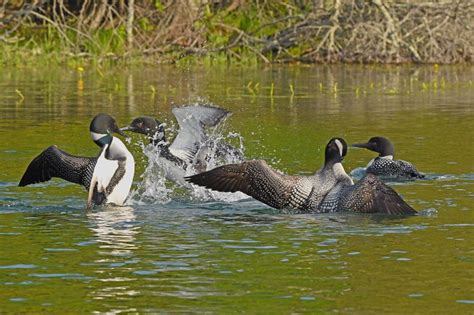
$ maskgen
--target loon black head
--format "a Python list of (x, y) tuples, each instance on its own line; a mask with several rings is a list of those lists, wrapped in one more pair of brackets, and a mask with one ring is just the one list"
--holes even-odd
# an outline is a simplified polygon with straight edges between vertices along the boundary
[(371, 137), (367, 143), (353, 144), (351, 145), (354, 147), (365, 148), (372, 151), (378, 152), (380, 157), (391, 156), (393, 159), (394, 155), (394, 147), (390, 140), (386, 138), (382, 137)]
[(148, 117), (138, 117), (131, 122), (129, 126), (119, 129), (122, 131), (130, 131), (146, 135), (150, 139), (150, 143), (151, 142), (155, 144), (161, 141), (165, 141), (165, 133), (164, 128), (162, 123), (152, 118)]
[(326, 146), (325, 153), (325, 165), (333, 164), (342, 162), (342, 161), (347, 153), (347, 144), (344, 139), (340, 138), (332, 138), (328, 143)]
[(121, 131), (118, 127), (116, 122), (114, 118), (107, 114), (97, 114), (91, 122), (89, 130), (92, 138), (97, 145), (101, 147), (111, 143), (113, 138), (112, 133), (117, 133), (127, 138), (127, 135)]

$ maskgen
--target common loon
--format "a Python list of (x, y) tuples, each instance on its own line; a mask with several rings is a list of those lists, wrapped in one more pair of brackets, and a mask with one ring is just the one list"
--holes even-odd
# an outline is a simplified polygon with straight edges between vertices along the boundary
[(102, 148), (98, 157), (82, 157), (69, 154), (61, 150), (54, 145), (47, 148), (30, 163), (18, 185), (23, 186), (48, 181), (53, 177), (58, 177), (70, 182), (84, 186), (88, 191), (87, 207), (109, 203), (123, 205), (129, 193), (133, 179), (135, 165), (133, 157), (121, 140), (112, 136), (114, 132), (127, 137), (118, 127), (115, 120), (107, 114), (98, 114), (91, 122), (89, 129), (93, 142)]
[(120, 129), (123, 131), (130, 131), (146, 135), (151, 143), (158, 148), (162, 157), (182, 168), (185, 169), (191, 164), (199, 171), (205, 171), (209, 152), (212, 147), (216, 146), (216, 155), (233, 154), (231, 155), (241, 158), (241, 152), (225, 142), (216, 143), (211, 141), (205, 131), (205, 127), (215, 127), (225, 118), (231, 113), (221, 108), (202, 105), (192, 105), (173, 108), (172, 112), (178, 121), (179, 129), (178, 134), (171, 144), (167, 142), (163, 123), (153, 118), (144, 116), (136, 118), (127, 126)]
[(406, 215), (417, 213), (393, 190), (371, 173), (354, 185), (353, 181), (346, 173), (341, 163), (347, 152), (347, 143), (341, 138), (332, 138), (325, 147), (325, 165), (312, 176), (292, 176), (283, 174), (273, 170), (264, 160), (248, 161), (238, 164), (228, 164), (203, 173), (187, 177), (189, 182), (215, 190), (225, 192), (233, 192), (240, 191), (266, 204), (278, 209), (294, 209), (303, 211), (320, 213), (324, 212), (347, 211), (369, 213), (382, 213), (394, 215)]
[(414, 165), (404, 160), (394, 160), (394, 146), (389, 139), (382, 137), (371, 137), (367, 143), (352, 144), (353, 147), (365, 148), (372, 151), (378, 152), (380, 155), (369, 162), (366, 168), (366, 173), (373, 174), (378, 176), (402, 179), (411, 179), (424, 178), (425, 176), (417, 171)]

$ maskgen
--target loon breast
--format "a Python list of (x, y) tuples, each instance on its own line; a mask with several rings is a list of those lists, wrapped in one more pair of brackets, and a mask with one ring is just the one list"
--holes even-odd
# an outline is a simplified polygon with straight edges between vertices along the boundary
[(106, 203), (112, 203), (118, 205), (123, 205), (128, 195), (132, 185), (135, 167), (134, 158), (120, 139), (114, 137), (111, 144), (104, 147), (98, 159), (93, 173), (91, 185), (89, 189), (88, 205), (89, 207), (98, 200), (102, 201), (104, 199)]

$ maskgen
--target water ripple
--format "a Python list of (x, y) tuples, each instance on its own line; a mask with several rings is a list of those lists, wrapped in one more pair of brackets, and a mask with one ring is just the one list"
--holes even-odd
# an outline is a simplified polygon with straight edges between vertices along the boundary
[(38, 268), (38, 266), (33, 264), (17, 264), (13, 265), (10, 265), (0, 266), (0, 269), (31, 269)]

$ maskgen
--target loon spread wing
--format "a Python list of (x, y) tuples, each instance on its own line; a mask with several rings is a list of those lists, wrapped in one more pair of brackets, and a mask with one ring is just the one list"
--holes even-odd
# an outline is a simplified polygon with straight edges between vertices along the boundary
[(175, 107), (172, 111), (178, 121), (179, 127), (178, 135), (170, 146), (169, 149), (172, 154), (186, 161), (192, 161), (201, 144), (207, 140), (206, 135), (204, 131), (204, 127), (214, 127), (224, 118), (228, 116), (231, 113), (223, 109), (209, 106), (198, 105), (198, 106)]
[(71, 155), (57, 148), (58, 147), (54, 145), (47, 148), (30, 163), (19, 183), (19, 186), (23, 186), (48, 181), (53, 177), (58, 177), (73, 183), (81, 184), (88, 189), (91, 181), (97, 158), (82, 157)]
[(380, 213), (392, 215), (413, 215), (418, 213), (399, 196), (397, 192), (387, 185), (382, 182), (378, 177), (372, 174), (369, 174), (354, 185), (342, 188), (338, 208), (338, 210), (366, 213)]
[(184, 178), (194, 184), (218, 191), (225, 192), (235, 192), (240, 191), (258, 200), (275, 208), (281, 209), (286, 206), (291, 195), (295, 193), (295, 187), (300, 179), (299, 177), (286, 175), (279, 173), (271, 168), (264, 160), (257, 160), (253, 161), (248, 161), (237, 164), (230, 164), (218, 167), (206, 172)]

